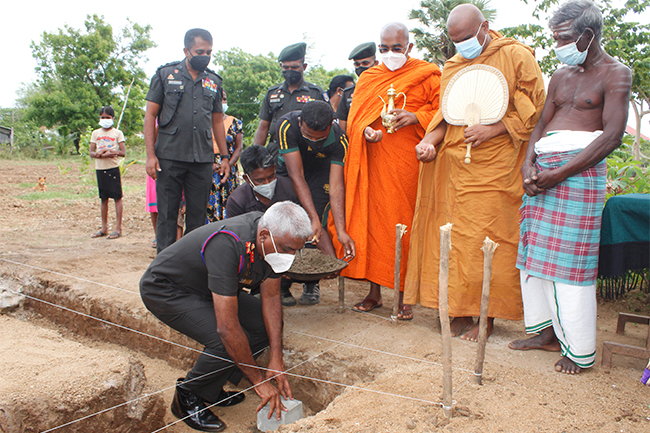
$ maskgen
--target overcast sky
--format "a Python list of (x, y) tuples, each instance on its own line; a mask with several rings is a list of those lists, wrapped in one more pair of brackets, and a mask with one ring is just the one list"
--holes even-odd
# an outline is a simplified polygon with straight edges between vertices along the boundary
[[(33, 41), (40, 43), (42, 32), (55, 32), (66, 25), (81, 30), (87, 14), (101, 14), (116, 32), (125, 26), (127, 17), (139, 24), (152, 26), (151, 36), (158, 46), (147, 52), (148, 60), (143, 66), (150, 77), (161, 64), (183, 58), (183, 37), (188, 28), (199, 27), (209, 30), (213, 34), (215, 51), (237, 47), (252, 54), (278, 54), (284, 46), (305, 40), (313, 48), (307, 53), (311, 63), (320, 63), (327, 69), (352, 67), (347, 57), (352, 48), (364, 41), (378, 41), (380, 28), (389, 21), (401, 21), (412, 27), (419, 26), (419, 22), (407, 20), (410, 9), (419, 8), (420, 0), (339, 0), (317, 1), (310, 0), (278, 1), (259, 0), (245, 1), (172, 2), (168, 1), (116, 0), (100, 3), (83, 0), (63, 0), (58, 2), (39, 0), (13, 0), (4, 5), (3, 23), (0, 27), (0, 52), (12, 67), (11, 71), (6, 67), (0, 74), (0, 107), (12, 107), (17, 96), (16, 91), (25, 83), (33, 82), (35, 78), (34, 68), (36, 64), (29, 45)], [(531, 22), (533, 6), (525, 4), (522, 0), (490, 0), (490, 6), (498, 11), (493, 27), (497, 29)]]
[[(213, 34), (215, 51), (239, 47), (246, 52), (257, 54), (279, 53), (283, 47), (304, 40), (314, 47), (307, 54), (312, 63), (319, 62), (327, 69), (352, 67), (347, 57), (352, 48), (364, 41), (378, 41), (380, 28), (389, 21), (401, 21), (412, 27), (419, 23), (407, 19), (410, 10), (419, 7), (420, 2), (412, 0), (356, 0), (339, 0), (317, 1), (310, 0), (278, 1), (257, 0), (243, 1), (172, 2), (168, 1), (115, 0), (99, 3), (83, 0), (63, 0), (58, 2), (38, 0), (28, 1), (16, 0), (3, 7), (10, 9), (11, 14), (3, 14), (3, 22), (0, 26), (0, 51), (13, 67), (11, 73), (8, 69), (1, 72), (0, 107), (13, 107), (20, 84), (34, 81), (36, 63), (32, 56), (30, 45), (31, 41), (40, 42), (42, 32), (55, 32), (66, 25), (82, 30), (87, 14), (103, 15), (115, 32), (125, 26), (127, 17), (139, 24), (152, 26), (151, 36), (158, 46), (146, 52), (149, 60), (144, 66), (147, 75), (152, 75), (159, 65), (183, 58), (183, 37), (188, 28), (199, 27), (209, 30)], [(532, 8), (519, 0), (491, 0), (491, 6), (499, 11), (495, 25), (498, 28), (530, 21)]]

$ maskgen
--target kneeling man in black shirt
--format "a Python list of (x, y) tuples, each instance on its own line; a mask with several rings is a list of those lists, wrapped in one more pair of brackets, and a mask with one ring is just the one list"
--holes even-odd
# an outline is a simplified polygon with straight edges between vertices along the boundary
[[(285, 375), (276, 373), (285, 371), (282, 356), (282, 308), (280, 298), (280, 275), (291, 267), (295, 254), (313, 235), (309, 218), (304, 210), (297, 204), (287, 201), (273, 204), (265, 213), (255, 212), (206, 225), (191, 232), (158, 254), (140, 280), (140, 291), (144, 304), (161, 321), (205, 346), (194, 367), (186, 376), (178, 381), (171, 411), (193, 429), (205, 431), (222, 431), (226, 425), (205, 405), (214, 403), (218, 406), (230, 406), (243, 401), (245, 395), (222, 390), (226, 380), (237, 384), (244, 374), (255, 387), (255, 391), (262, 399), (258, 410), (270, 402), (270, 414), (274, 412), (279, 420), (283, 405), (279, 397), (292, 398), (291, 390)], [(270, 347), (270, 362), (266, 371), (257, 367), (254, 357), (266, 347)], [(260, 285), (261, 300), (247, 294), (242, 288)], [(277, 389), (268, 379), (273, 377), (277, 384)]]

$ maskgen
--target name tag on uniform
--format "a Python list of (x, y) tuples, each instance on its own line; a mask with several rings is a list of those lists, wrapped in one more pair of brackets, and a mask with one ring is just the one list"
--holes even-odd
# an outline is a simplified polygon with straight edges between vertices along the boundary
[(281, 99), (279, 98), (271, 98), (270, 101), (270, 103), (276, 103), (281, 101)]
[(182, 85), (182, 81), (180, 80), (168, 80), (168, 84), (171, 85)]

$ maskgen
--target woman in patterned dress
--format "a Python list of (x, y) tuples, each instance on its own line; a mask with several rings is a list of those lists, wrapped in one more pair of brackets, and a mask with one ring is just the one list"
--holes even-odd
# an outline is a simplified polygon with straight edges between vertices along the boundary
[(224, 118), (223, 122), (226, 133), (227, 146), (230, 157), (231, 172), (226, 182), (220, 183), (219, 171), (221, 160), (216, 142), (213, 136), (213, 141), (215, 156), (215, 161), (213, 165), (213, 181), (207, 209), (206, 223), (214, 222), (226, 218), (226, 203), (230, 193), (239, 186), (239, 180), (237, 172), (237, 162), (243, 147), (243, 128), (242, 121), (231, 116), (225, 114), (228, 108), (226, 92), (224, 89), (222, 103)]

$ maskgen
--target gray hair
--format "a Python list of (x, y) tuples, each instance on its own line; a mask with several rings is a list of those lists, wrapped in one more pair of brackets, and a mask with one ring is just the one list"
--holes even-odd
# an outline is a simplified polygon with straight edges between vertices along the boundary
[(268, 229), (276, 236), (281, 236), (288, 235), (293, 238), (306, 240), (313, 235), (310, 220), (305, 210), (300, 206), (290, 201), (282, 201), (275, 204), (268, 208), (259, 221), (259, 227), (262, 229)]
[(549, 21), (549, 27), (554, 27), (566, 21), (572, 21), (571, 26), (572, 31), (579, 35), (583, 33), (586, 28), (592, 29), (595, 36), (596, 42), (600, 42), (602, 32), (603, 22), (602, 12), (594, 2), (589, 0), (569, 0), (561, 5), (553, 14)]

